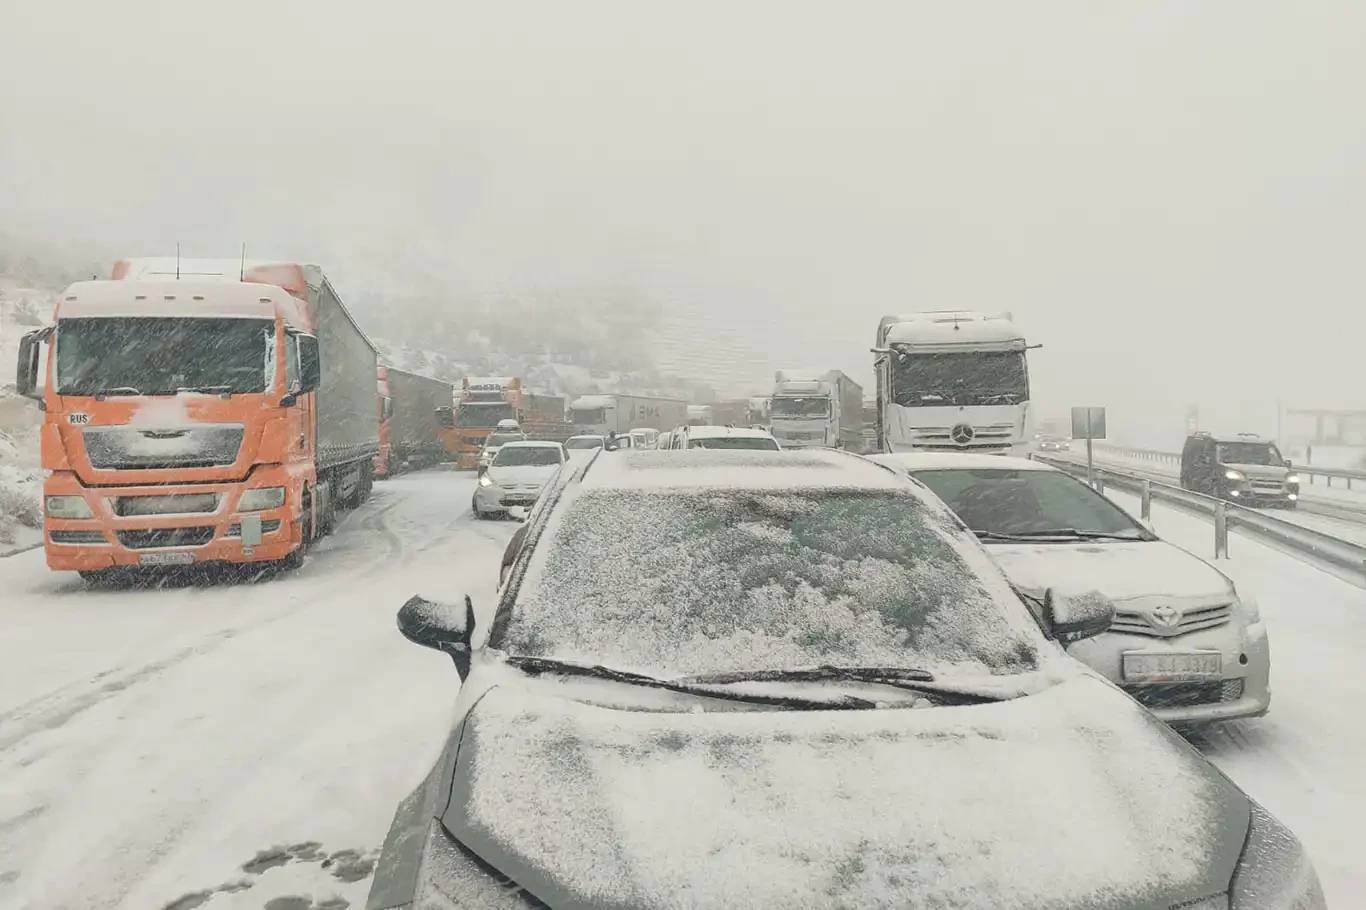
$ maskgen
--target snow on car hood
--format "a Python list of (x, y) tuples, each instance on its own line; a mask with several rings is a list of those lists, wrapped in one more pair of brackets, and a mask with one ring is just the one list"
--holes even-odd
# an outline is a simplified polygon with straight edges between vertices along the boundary
[(1234, 596), (1230, 582), (1223, 574), (1195, 556), (1171, 544), (1159, 541), (1034, 544), (988, 543), (986, 549), (1017, 587), (1034, 596), (1041, 596), (1048, 587), (1062, 594), (1098, 591), (1117, 603), (1157, 595), (1200, 602), (1206, 601), (1226, 603)]
[(526, 465), (516, 466), (491, 466), (488, 470), (488, 475), (492, 481), (500, 486), (519, 485), (540, 485), (546, 482), (559, 469), (560, 464), (545, 466)]
[(840, 908), (928, 907), (991, 910), (1132, 906), (1161, 908), (1226, 890), (1249, 824), (1247, 799), (1172, 734), (1109, 686), (1086, 674), (1033, 696), (986, 706), (862, 711), (788, 711), (703, 714), (615, 710), (501, 686), (489, 691), (466, 718), (445, 825), (456, 837), (511, 879), (552, 906), (666, 910), (742, 907)]

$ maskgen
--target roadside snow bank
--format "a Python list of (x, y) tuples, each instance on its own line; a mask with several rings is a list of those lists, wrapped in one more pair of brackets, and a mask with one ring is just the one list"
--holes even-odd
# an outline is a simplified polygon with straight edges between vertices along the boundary
[(40, 471), (28, 465), (28, 459), (24, 457), (26, 446), (4, 431), (0, 429), (0, 555), (17, 548), (23, 548), (39, 541), (42, 522), (40, 502), (42, 477)]

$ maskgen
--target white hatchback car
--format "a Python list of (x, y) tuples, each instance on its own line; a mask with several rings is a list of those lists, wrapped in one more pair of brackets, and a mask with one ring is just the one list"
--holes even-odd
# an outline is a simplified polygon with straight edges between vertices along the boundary
[(978, 537), (1018, 589), (1030, 598), (1039, 598), (1048, 587), (1058, 592), (1097, 590), (1115, 602), (1116, 616), (1109, 632), (1072, 646), (1071, 653), (1105, 675), (1169, 724), (1193, 724), (1264, 715), (1270, 704), (1268, 636), (1254, 599), (1239, 595), (1230, 579), (1204, 560), (1158, 537), (1107, 498), (1068, 473), (1035, 461), (994, 455), (946, 454), (893, 454), (868, 457), (908, 473), (938, 495)]
[(479, 477), (472, 500), (472, 510), (476, 518), (481, 519), (507, 514), (511, 508), (529, 509), (536, 502), (542, 488), (569, 458), (561, 443), (545, 441), (513, 441), (503, 444), (489, 466)]

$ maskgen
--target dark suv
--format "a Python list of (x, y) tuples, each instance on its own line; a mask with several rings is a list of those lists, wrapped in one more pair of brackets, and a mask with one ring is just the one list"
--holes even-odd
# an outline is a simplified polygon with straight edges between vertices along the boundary
[(1234, 437), (1217, 437), (1208, 433), (1195, 433), (1187, 438), (1182, 452), (1180, 480), (1182, 488), (1213, 496), (1249, 504), (1278, 504), (1295, 509), (1299, 498), (1299, 476), (1294, 473), (1291, 463), (1283, 457), (1275, 444), (1251, 434), (1240, 434)]

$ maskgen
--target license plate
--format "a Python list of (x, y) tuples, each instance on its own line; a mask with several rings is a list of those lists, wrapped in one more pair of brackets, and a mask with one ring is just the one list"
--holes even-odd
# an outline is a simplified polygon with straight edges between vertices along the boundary
[(180, 551), (182, 552), (150, 553), (144, 553), (139, 555), (139, 564), (144, 565), (160, 566), (169, 565), (186, 565), (195, 563), (195, 557), (193, 553)]
[(536, 494), (508, 494), (503, 497), (504, 503), (529, 503), (534, 502), (536, 498)]
[(1126, 682), (1172, 682), (1215, 679), (1222, 678), (1222, 656), (1220, 652), (1161, 653), (1125, 652), (1122, 656), (1123, 677)]

